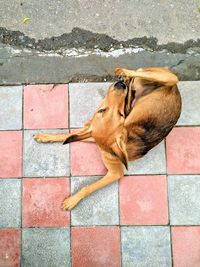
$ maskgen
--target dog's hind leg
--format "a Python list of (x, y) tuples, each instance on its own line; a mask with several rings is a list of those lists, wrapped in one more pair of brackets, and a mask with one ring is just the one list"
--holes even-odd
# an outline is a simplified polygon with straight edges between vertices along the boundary
[(128, 77), (135, 77), (139, 78), (153, 82), (157, 82), (164, 85), (169, 86), (171, 86), (177, 83), (178, 81), (178, 79), (176, 75), (169, 70), (165, 68), (159, 67), (153, 67), (151, 68), (145, 68), (139, 69), (135, 71), (133, 70), (124, 69), (119, 68), (115, 69), (115, 74), (118, 75)]
[(70, 197), (68, 198), (62, 203), (61, 208), (64, 210), (70, 210), (76, 206), (81, 200), (88, 196), (92, 193), (116, 181), (123, 177), (123, 165), (121, 161), (117, 158), (109, 154), (110, 153), (103, 152), (102, 155), (103, 160), (105, 165), (108, 170), (107, 174), (102, 178), (96, 182), (84, 187), (79, 191)]

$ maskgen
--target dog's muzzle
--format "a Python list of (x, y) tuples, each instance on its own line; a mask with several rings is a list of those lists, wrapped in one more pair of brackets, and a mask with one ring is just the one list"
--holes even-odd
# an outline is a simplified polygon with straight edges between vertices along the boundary
[(115, 88), (121, 90), (125, 90), (126, 88), (126, 84), (124, 82), (118, 81), (120, 82), (116, 82), (114, 85)]

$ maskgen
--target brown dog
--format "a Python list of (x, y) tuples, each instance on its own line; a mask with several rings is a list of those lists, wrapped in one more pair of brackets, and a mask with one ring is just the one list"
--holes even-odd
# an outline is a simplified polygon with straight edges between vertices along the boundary
[(93, 192), (123, 177), (123, 163), (128, 169), (128, 161), (132, 161), (142, 157), (151, 149), (163, 140), (173, 128), (179, 118), (181, 111), (181, 98), (177, 86), (178, 78), (172, 72), (165, 68), (156, 67), (139, 69), (136, 71), (124, 69), (116, 69), (114, 74), (124, 76), (124, 81), (117, 82), (111, 85), (105, 97), (100, 106), (91, 118), (79, 132), (70, 134), (36, 134), (34, 137), (37, 142), (61, 142), (68, 143), (83, 140), (96, 143), (100, 150), (103, 161), (108, 171), (106, 175), (101, 179), (83, 188), (78, 192), (65, 200), (62, 204), (62, 209), (69, 210), (84, 198)]

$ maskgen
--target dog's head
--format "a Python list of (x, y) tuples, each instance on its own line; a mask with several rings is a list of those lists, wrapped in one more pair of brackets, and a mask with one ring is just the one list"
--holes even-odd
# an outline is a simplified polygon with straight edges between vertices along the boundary
[(123, 82), (117, 82), (112, 84), (109, 89), (105, 97), (100, 105), (94, 114), (90, 121), (90, 126), (92, 131), (92, 135), (97, 143), (111, 143), (113, 142), (109, 139), (113, 139), (113, 136), (118, 134), (123, 129), (123, 125), (125, 120), (125, 113), (124, 108), (125, 104), (125, 100), (127, 93), (127, 85)]
[(128, 158), (126, 149), (127, 135), (126, 131), (124, 127), (125, 120), (128, 112), (127, 106), (129, 101), (130, 95), (132, 99), (133, 97), (129, 90), (128, 82), (119, 81), (114, 83), (110, 86), (106, 95), (99, 107), (96, 111), (91, 119), (86, 123), (84, 128), (82, 134), (78, 136), (75, 134), (68, 139), (65, 143), (81, 140), (89, 137), (93, 137), (100, 148), (114, 155), (120, 159), (127, 168), (128, 164)]
[(126, 98), (128, 91), (127, 85), (123, 82), (119, 81), (111, 85), (106, 95), (101, 104), (94, 114), (90, 122), (91, 135), (95, 140), (100, 147), (101, 148), (106, 151), (117, 156), (124, 164), (127, 168), (128, 163), (128, 159), (126, 149), (126, 132), (124, 128), (124, 124), (126, 116), (125, 109)]

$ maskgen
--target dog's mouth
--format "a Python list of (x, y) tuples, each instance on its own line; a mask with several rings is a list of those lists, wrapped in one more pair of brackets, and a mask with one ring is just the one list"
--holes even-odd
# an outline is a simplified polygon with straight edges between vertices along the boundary
[(125, 98), (124, 107), (124, 113), (126, 117), (130, 114), (131, 110), (132, 110), (135, 97), (135, 92), (136, 92), (133, 88), (132, 84), (133, 84), (134, 79), (130, 79), (127, 85), (128, 88), (127, 93)]

